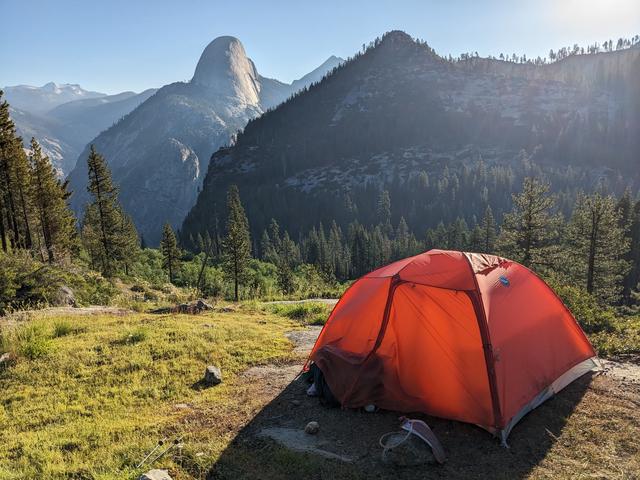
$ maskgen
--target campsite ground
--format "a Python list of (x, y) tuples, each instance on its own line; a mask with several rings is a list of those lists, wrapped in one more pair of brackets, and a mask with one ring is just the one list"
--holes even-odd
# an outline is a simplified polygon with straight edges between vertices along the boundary
[[(269, 479), (460, 478), (640, 478), (640, 383), (631, 376), (640, 369), (637, 358), (626, 358), (623, 365), (610, 364), (608, 374), (582, 378), (526, 417), (512, 432), (509, 449), (503, 448), (484, 431), (473, 426), (431, 418), (426, 419), (450, 456), (445, 465), (399, 466), (381, 461), (380, 435), (398, 428), (397, 414), (386, 412), (368, 413), (325, 408), (305, 395), (306, 383), (295, 377), (319, 329), (316, 325), (326, 315), (327, 305), (309, 304), (305, 306), (247, 304), (238, 306), (219, 305), (214, 312), (198, 316), (141, 314), (123, 311), (50, 312), (34, 313), (0, 323), (5, 350), (16, 353), (16, 359), (0, 369), (0, 479), (63, 478), (90, 479), (132, 479), (151, 466), (135, 467), (159, 440), (180, 438), (184, 448), (173, 448), (152, 467), (168, 468), (174, 479)], [(204, 389), (199, 382), (207, 363), (221, 366), (224, 380), (220, 386)], [(305, 435), (302, 430), (311, 419), (321, 424), (317, 436)]]

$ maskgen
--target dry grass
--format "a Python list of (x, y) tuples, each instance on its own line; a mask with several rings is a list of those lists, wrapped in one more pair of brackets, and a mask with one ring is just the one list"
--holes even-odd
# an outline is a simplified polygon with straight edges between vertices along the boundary
[[(0, 372), (0, 479), (133, 479), (149, 466), (136, 470), (135, 466), (160, 438), (182, 438), (183, 449), (173, 449), (152, 467), (169, 469), (174, 479), (342, 479), (505, 478), (597, 478), (640, 479), (640, 385), (605, 376), (579, 380), (525, 418), (510, 435), (510, 449), (504, 449), (482, 429), (456, 422), (426, 418), (450, 454), (445, 466), (426, 465), (412, 468), (395, 468), (381, 462), (377, 440), (382, 433), (398, 429), (397, 414), (386, 412), (373, 414), (324, 408), (304, 394), (305, 383), (295, 379), (304, 354), (294, 352), (285, 332), (300, 328), (300, 320), (280, 316), (256, 304), (230, 307), (218, 306), (212, 314), (197, 316), (157, 316), (137, 314), (96, 314), (84, 316), (42, 315), (4, 327), (2, 349), (14, 351), (19, 357), (16, 364)], [(352, 465), (290, 451), (255, 435), (268, 425), (302, 429), (308, 420), (320, 421), (321, 435), (335, 451), (357, 459)], [(215, 388), (203, 389), (197, 383), (208, 363), (221, 365), (225, 381)]]

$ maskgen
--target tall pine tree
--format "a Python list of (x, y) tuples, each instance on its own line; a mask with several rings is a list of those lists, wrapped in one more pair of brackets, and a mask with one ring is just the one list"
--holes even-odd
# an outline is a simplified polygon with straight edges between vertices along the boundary
[(10, 117), (8, 103), (2, 100), (2, 92), (0, 91), (0, 234), (3, 251), (8, 251), (9, 247), (28, 249), (32, 247), (31, 227), (32, 217), (32, 207), (29, 196), (30, 176), (30, 170), (28, 160), (23, 148), (22, 139), (17, 136), (15, 125)]
[(621, 292), (623, 279), (628, 269), (628, 263), (623, 259), (628, 250), (629, 245), (620, 224), (620, 214), (616, 207), (615, 200), (610, 196), (605, 196), (600, 193), (589, 195), (580, 194), (575, 207), (568, 227), (567, 236), (568, 247), (567, 252), (571, 259), (569, 271), (575, 281), (582, 285), (588, 291), (604, 302), (616, 301)]
[(163, 260), (162, 263), (163, 268), (167, 271), (170, 283), (174, 283), (176, 273), (178, 270), (180, 265), (179, 261), (180, 251), (177, 244), (177, 239), (171, 226), (168, 222), (164, 224), (160, 248)]
[(92, 144), (88, 160), (88, 174), (89, 180), (87, 188), (92, 197), (92, 201), (86, 208), (82, 224), (82, 236), (83, 242), (91, 258), (92, 265), (99, 270), (106, 276), (113, 276), (122, 265), (127, 266), (132, 256), (136, 255), (137, 249), (131, 250), (134, 244), (139, 245), (138, 236), (132, 221), (124, 212), (118, 201), (118, 192), (112, 181), (111, 173), (103, 156), (98, 153)]
[(249, 262), (251, 255), (251, 244), (248, 220), (241, 202), (239, 192), (236, 185), (231, 185), (228, 192), (227, 199), (227, 208), (228, 214), (226, 226), (226, 235), (223, 241), (223, 268), (227, 276), (233, 281), (234, 287), (234, 297), (235, 301), (239, 301), (239, 287), (241, 283), (245, 281)]
[(42, 154), (41, 148), (36, 140), (32, 137), (30, 158), (31, 166), (31, 194), (33, 205), (37, 214), (36, 221), (46, 256), (47, 260), (51, 263), (69, 256), (75, 246), (76, 237), (75, 218), (67, 204), (67, 200), (70, 194), (67, 190), (65, 184), (59, 181), (48, 157)]
[(549, 194), (549, 185), (534, 178), (525, 178), (522, 192), (513, 196), (513, 210), (509, 213), (505, 214), (500, 237), (499, 247), (502, 254), (519, 262), (528, 267), (547, 268), (553, 267), (557, 263), (559, 230), (563, 219), (556, 212), (555, 198)]

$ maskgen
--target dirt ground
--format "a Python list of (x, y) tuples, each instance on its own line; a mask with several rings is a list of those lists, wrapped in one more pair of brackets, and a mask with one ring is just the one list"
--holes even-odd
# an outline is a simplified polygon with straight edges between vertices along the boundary
[[(509, 448), (504, 448), (485, 431), (475, 426), (416, 414), (410, 417), (424, 419), (440, 440), (447, 452), (448, 460), (443, 466), (431, 463), (409, 466), (383, 460), (379, 439), (385, 433), (399, 430), (399, 413), (383, 411), (368, 413), (361, 411), (324, 408), (317, 399), (306, 396), (307, 381), (298, 377), (302, 365), (319, 332), (319, 326), (291, 333), (287, 335), (294, 343), (298, 360), (291, 363), (251, 367), (233, 385), (244, 408), (242, 412), (208, 411), (194, 410), (182, 421), (200, 423), (200, 427), (226, 431), (230, 439), (229, 444), (207, 476), (208, 479), (350, 479), (499, 478), (607, 478), (640, 479), (640, 391), (640, 365), (627, 362), (607, 362), (604, 374), (584, 376), (527, 416), (515, 427), (509, 439)], [(307, 435), (303, 430), (309, 421), (319, 422), (320, 429), (317, 435)]]

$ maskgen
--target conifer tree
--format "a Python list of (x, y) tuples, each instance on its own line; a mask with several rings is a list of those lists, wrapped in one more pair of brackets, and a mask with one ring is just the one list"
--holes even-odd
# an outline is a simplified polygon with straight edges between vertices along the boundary
[(573, 280), (583, 285), (587, 292), (591, 293), (601, 300), (607, 302), (615, 301), (621, 292), (622, 280), (628, 269), (628, 265), (623, 256), (627, 253), (629, 246), (628, 242), (620, 225), (620, 214), (612, 197), (597, 192), (591, 195), (580, 194), (573, 212), (567, 231), (568, 253), (572, 260), (568, 263)]
[(623, 258), (629, 264), (629, 269), (623, 280), (622, 291), (622, 302), (626, 304), (630, 304), (632, 299), (631, 295), (632, 291), (640, 281), (640, 200), (634, 204), (629, 189), (626, 189), (624, 193), (617, 202), (616, 209), (619, 215), (619, 226), (623, 229), (626, 240), (629, 244), (629, 249)]
[(491, 207), (487, 206), (483, 217), (480, 224), (481, 236), (481, 248), (483, 253), (491, 253), (494, 251), (496, 238), (496, 225)]
[(30, 158), (31, 166), (31, 195), (36, 214), (37, 224), (47, 256), (47, 260), (51, 263), (70, 254), (75, 245), (75, 218), (67, 204), (67, 199), (70, 195), (66, 188), (66, 184), (59, 181), (48, 157), (42, 154), (41, 148), (36, 140), (32, 137)]
[(3, 249), (7, 251), (8, 247), (29, 249), (32, 247), (31, 224), (32, 209), (29, 196), (30, 170), (27, 157), (22, 147), (22, 139), (17, 136), (15, 125), (9, 115), (9, 105), (6, 101), (2, 101), (2, 92), (0, 91), (0, 228)]
[(392, 232), (391, 219), (391, 202), (390, 195), (388, 190), (384, 190), (380, 192), (377, 203), (376, 211), (378, 223), (383, 226), (384, 230), (388, 233)]
[(167, 272), (170, 283), (174, 283), (175, 275), (179, 268), (180, 264), (180, 251), (177, 244), (177, 240), (174, 232), (170, 224), (168, 222), (164, 224), (162, 237), (160, 245), (163, 260), (162, 262), (162, 266)]
[(121, 230), (118, 239), (117, 247), (118, 259), (124, 267), (126, 276), (129, 274), (129, 267), (138, 256), (142, 243), (132, 218), (127, 214), (120, 207), (119, 210)]
[(513, 207), (511, 212), (504, 215), (499, 247), (502, 254), (528, 267), (551, 267), (557, 262), (559, 229), (561, 222), (561, 218), (555, 211), (555, 197), (549, 195), (549, 185), (534, 178), (525, 178), (522, 192), (513, 196)]
[(87, 188), (92, 197), (92, 201), (87, 205), (82, 223), (82, 236), (83, 242), (91, 258), (92, 267), (99, 269), (105, 276), (111, 276), (117, 273), (118, 268), (124, 264), (126, 268), (132, 255), (136, 253), (137, 249), (131, 250), (133, 243), (139, 244), (137, 233), (132, 221), (124, 212), (118, 201), (118, 192), (112, 181), (111, 173), (103, 156), (98, 153), (92, 144), (88, 160), (88, 174), (89, 180)]
[(234, 297), (235, 301), (239, 301), (239, 286), (246, 278), (248, 264), (251, 257), (251, 245), (248, 220), (241, 202), (239, 192), (236, 185), (231, 185), (228, 192), (227, 199), (227, 206), (228, 214), (226, 228), (226, 235), (223, 241), (223, 268), (228, 277), (234, 282)]

